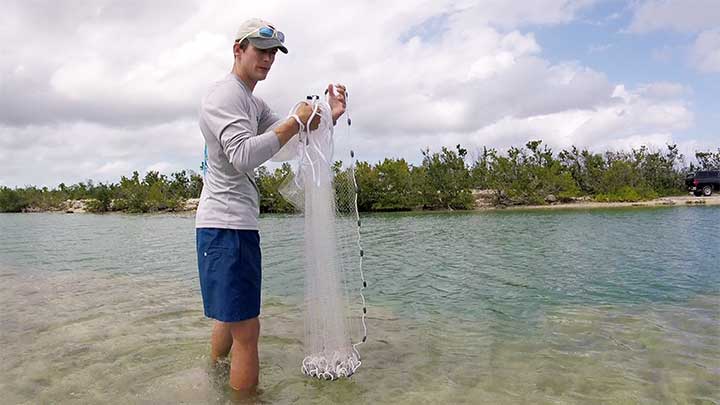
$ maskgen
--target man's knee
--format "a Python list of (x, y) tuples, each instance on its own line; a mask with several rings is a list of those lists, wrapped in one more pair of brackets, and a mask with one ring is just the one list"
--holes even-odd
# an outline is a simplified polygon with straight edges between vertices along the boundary
[(231, 333), (230, 332), (231, 323), (228, 323), (216, 320), (213, 325), (213, 333), (222, 335), (227, 334)]
[(256, 345), (259, 337), (260, 323), (258, 317), (242, 321), (229, 323), (230, 327), (230, 331), (234, 342), (243, 345)]

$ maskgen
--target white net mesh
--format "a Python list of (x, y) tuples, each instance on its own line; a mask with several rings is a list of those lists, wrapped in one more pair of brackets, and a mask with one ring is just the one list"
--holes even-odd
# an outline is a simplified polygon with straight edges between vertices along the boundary
[[(349, 291), (365, 288), (361, 271), (362, 253), (359, 241), (359, 220), (356, 207), (356, 189), (352, 164), (346, 170), (341, 170), (341, 164), (331, 165), (333, 150), (333, 128), (331, 124), (330, 107), (325, 103), (314, 101), (322, 118), (319, 129), (310, 132), (302, 131), (298, 137), (297, 150), (298, 162), (295, 175), (288, 176), (280, 190), (281, 194), (304, 214), (305, 315), (305, 357), (302, 363), (302, 372), (310, 376), (332, 380), (343, 377), (350, 377), (361, 364), (356, 346), (365, 341), (366, 330), (364, 324), (364, 299), (360, 293), (350, 296)], [(361, 342), (354, 345), (350, 338), (360, 336), (361, 332), (363, 337)]]

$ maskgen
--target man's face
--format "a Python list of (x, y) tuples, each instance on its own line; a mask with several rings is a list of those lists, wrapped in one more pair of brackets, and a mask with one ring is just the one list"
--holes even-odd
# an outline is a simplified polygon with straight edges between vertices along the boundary
[(255, 81), (260, 81), (266, 78), (275, 59), (275, 56), (278, 50), (277, 48), (267, 49), (260, 49), (256, 48), (249, 43), (245, 50), (239, 49), (239, 45), (235, 45), (238, 47), (240, 62), (240, 68), (247, 76), (249, 78)]

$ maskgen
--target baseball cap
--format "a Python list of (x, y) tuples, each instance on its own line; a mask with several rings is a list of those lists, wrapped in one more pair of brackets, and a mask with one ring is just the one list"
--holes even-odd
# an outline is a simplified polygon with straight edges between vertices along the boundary
[(259, 49), (266, 49), (277, 48), (287, 55), (288, 50), (284, 45), (284, 34), (276, 29), (273, 25), (266, 21), (256, 18), (252, 18), (245, 21), (241, 24), (235, 37), (235, 42), (240, 42), (244, 39), (248, 39), (253, 46)]

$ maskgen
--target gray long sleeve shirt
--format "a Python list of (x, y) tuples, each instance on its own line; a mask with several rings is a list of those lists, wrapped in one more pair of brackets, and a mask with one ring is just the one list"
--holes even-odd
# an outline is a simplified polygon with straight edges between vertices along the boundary
[(202, 101), (199, 118), (199, 125), (207, 146), (207, 168), (200, 200), (196, 215), (196, 228), (213, 228), (258, 230), (259, 202), (259, 191), (254, 180), (254, 169), (272, 157), (280, 148), (279, 140), (272, 129), (279, 121), (279, 117), (259, 98), (254, 96), (245, 85), (234, 73), (230, 73), (222, 80), (212, 86)]

